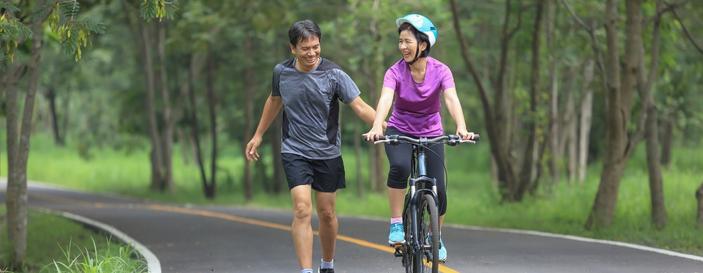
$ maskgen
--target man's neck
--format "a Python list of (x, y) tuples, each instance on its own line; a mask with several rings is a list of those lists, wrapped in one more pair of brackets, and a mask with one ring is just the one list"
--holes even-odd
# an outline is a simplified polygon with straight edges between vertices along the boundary
[(318, 58), (314, 65), (307, 67), (303, 65), (302, 64), (296, 57), (295, 60), (295, 67), (299, 72), (303, 72), (305, 73), (309, 72), (313, 70), (319, 65), (321, 61), (321, 57), (318, 57)]

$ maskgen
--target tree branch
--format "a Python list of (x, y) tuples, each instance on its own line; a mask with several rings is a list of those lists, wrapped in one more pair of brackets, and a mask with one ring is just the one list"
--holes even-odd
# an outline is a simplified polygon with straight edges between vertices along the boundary
[(566, 0), (561, 0), (562, 5), (564, 6), (574, 19), (580, 25), (588, 32), (590, 33), (594, 31), (593, 28), (592, 28), (585, 23), (574, 11), (570, 5)]
[[(674, 17), (681, 27), (685, 35), (691, 43), (698, 51), (699, 53), (703, 54), (703, 48), (695, 41), (690, 33), (686, 27), (683, 23), (675, 8), (672, 8), (671, 11), (674, 16)], [(667, 4), (668, 8), (673, 6), (671, 4)]]
[(600, 72), (601, 81), (603, 85), (603, 90), (607, 90), (608, 79), (607, 76), (602, 53), (598, 47), (598, 43), (597, 38), (595, 34), (595, 23), (591, 27), (583, 21), (575, 12), (570, 5), (566, 0), (561, 0), (561, 2), (571, 15), (578, 24), (582, 26), (589, 36), (591, 42), (591, 46), (598, 69)]

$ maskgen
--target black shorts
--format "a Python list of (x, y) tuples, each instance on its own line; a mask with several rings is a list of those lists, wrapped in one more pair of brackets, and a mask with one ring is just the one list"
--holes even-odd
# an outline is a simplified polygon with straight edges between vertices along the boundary
[(281, 155), (284, 171), (287, 178), (289, 189), (301, 185), (311, 185), (312, 189), (321, 192), (334, 192), (338, 189), (345, 188), (345, 175), (343, 161), (341, 156), (336, 158), (321, 160), (314, 160), (305, 158), (299, 155), (287, 153), (282, 153)]

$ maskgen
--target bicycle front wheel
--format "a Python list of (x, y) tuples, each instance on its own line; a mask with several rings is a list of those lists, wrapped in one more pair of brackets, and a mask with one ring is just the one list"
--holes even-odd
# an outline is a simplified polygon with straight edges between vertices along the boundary
[(420, 202), (420, 206), (417, 207), (418, 211), (418, 242), (420, 242), (422, 247), (416, 252), (413, 260), (415, 272), (422, 273), (438, 273), (439, 264), (438, 257), (439, 242), (440, 238), (438, 209), (434, 198), (429, 194), (424, 194)]

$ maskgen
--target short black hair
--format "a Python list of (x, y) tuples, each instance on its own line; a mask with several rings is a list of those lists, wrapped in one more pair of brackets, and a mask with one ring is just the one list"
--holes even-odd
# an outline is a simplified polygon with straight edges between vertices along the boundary
[(402, 31), (407, 30), (408, 30), (412, 32), (416, 38), (418, 42), (418, 47), (420, 42), (425, 42), (427, 45), (426, 49), (421, 52), (418, 57), (425, 57), (429, 56), (431, 45), (429, 39), (429, 38), (426, 34), (419, 31), (413, 26), (409, 23), (405, 22), (399, 26), (398, 31), (399, 35)]
[(299, 42), (314, 36), (321, 40), (322, 33), (318, 25), (311, 20), (307, 19), (306, 20), (298, 21), (294, 23), (290, 28), (288, 33), (290, 42), (291, 45), (296, 46)]

